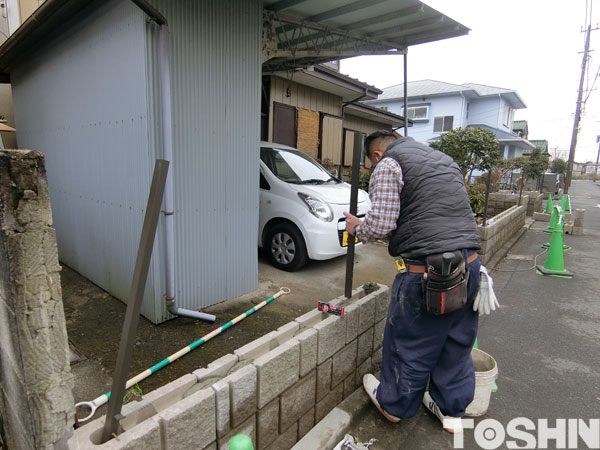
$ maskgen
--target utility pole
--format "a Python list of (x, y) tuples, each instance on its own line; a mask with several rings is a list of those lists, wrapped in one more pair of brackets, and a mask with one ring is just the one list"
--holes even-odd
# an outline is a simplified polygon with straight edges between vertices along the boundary
[[(598, 171), (598, 166), (600, 158), (600, 144), (599, 144), (596, 162), (596, 165), (594, 171), (593, 181), (596, 182), (596, 178)], [(600, 143), (600, 135), (598, 136), (597, 137), (597, 143)]]
[(591, 25), (588, 25), (586, 36), (584, 52), (581, 73), (577, 99), (577, 103), (573, 128), (566, 176), (564, 192), (568, 193), (571, 182), (575, 151), (577, 142), (577, 137), (579, 129), (579, 123), (581, 118), (582, 106), (583, 87), (585, 76), (585, 72), (587, 64), (590, 40)]

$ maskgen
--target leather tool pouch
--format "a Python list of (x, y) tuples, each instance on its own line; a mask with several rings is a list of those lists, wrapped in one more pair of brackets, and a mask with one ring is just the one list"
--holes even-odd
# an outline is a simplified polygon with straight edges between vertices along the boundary
[(461, 309), (466, 305), (467, 299), (467, 284), (469, 274), (461, 251), (453, 252), (455, 256), (450, 267), (450, 273), (446, 276), (442, 276), (442, 254), (429, 255), (426, 259), (426, 272), (423, 276), (422, 284), (427, 311), (431, 314), (436, 315), (446, 314)]

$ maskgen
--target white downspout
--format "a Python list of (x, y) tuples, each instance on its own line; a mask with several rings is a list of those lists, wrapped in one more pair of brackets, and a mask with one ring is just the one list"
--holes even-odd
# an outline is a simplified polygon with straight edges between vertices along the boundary
[(177, 307), (175, 303), (174, 274), (174, 241), (173, 218), (174, 212), (172, 166), (172, 115), (171, 102), (169, 48), (168, 39), (169, 33), (167, 20), (144, 0), (131, 0), (138, 6), (159, 25), (159, 59), (160, 73), (162, 130), (163, 142), (163, 158), (171, 164), (167, 175), (164, 195), (165, 239), (165, 281), (167, 309), (171, 314), (214, 322), (216, 318), (212, 315)]

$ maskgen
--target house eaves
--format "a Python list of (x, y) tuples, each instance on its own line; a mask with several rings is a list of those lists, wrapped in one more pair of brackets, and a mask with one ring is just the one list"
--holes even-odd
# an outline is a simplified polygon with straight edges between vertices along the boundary
[[(404, 119), (402, 116), (359, 102), (346, 105), (344, 109), (344, 112), (350, 115), (365, 119), (387, 124), (394, 128), (399, 128), (404, 126)], [(409, 119), (408, 122), (409, 127), (413, 125), (413, 121)]]
[(499, 96), (503, 97), (510, 102), (512, 107), (515, 109), (522, 109), (527, 107), (523, 100), (515, 90), (513, 90), (484, 85), (473, 83), (465, 83), (464, 86), (471, 88), (481, 97), (492, 96)]
[(273, 74), (279, 77), (341, 97), (343, 102), (348, 102), (366, 99), (375, 99), (382, 91), (374, 86), (370, 85), (326, 67), (320, 65), (318, 66), (312, 66), (304, 70), (298, 70), (290, 72), (277, 72)]
[(476, 128), (485, 129), (494, 133), (500, 143), (513, 144), (520, 148), (529, 149), (534, 149), (537, 147), (529, 141), (518, 136), (504, 131), (487, 125), (481, 124), (471, 124), (466, 127), (471, 128)]

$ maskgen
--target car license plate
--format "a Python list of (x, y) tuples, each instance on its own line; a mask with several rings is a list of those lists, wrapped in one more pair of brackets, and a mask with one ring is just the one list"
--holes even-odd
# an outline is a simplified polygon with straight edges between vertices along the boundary
[[(344, 231), (342, 237), (342, 247), (346, 247), (348, 246), (349, 238), (349, 233), (346, 231)], [(356, 243), (358, 242), (358, 238), (356, 237), (354, 237), (354, 242)]]

